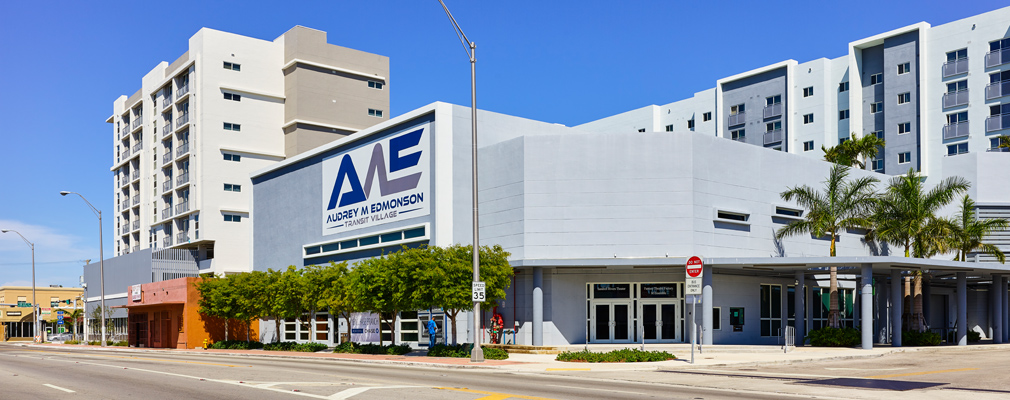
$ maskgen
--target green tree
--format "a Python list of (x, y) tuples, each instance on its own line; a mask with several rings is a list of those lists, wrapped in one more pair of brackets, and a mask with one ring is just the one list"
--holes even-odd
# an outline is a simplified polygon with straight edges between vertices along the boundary
[(953, 235), (953, 247), (957, 250), (956, 261), (966, 261), (967, 254), (976, 251), (992, 255), (1001, 263), (1005, 263), (1005, 255), (997, 246), (983, 242), (984, 237), (995, 231), (1006, 229), (1010, 224), (1006, 219), (998, 218), (976, 218), (975, 203), (967, 194), (962, 197), (959, 211), (949, 223), (954, 226)]
[(229, 321), (237, 316), (240, 308), (239, 298), (233, 285), (235, 278), (219, 277), (205, 278), (195, 282), (194, 284), (201, 297), (199, 301), (199, 312), (203, 315), (222, 319), (224, 323), (225, 340), (229, 340)]
[[(331, 291), (337, 280), (341, 278), (341, 273), (337, 264), (332, 262), (327, 266), (312, 265), (304, 268), (302, 273), (303, 283), (303, 290), (301, 298), (302, 302), (302, 308), (309, 311), (310, 327), (310, 336), (314, 341), (316, 338), (316, 313), (320, 310), (327, 308), (328, 300), (328, 292)], [(342, 264), (346, 272), (346, 263), (342, 263)]]
[(84, 314), (83, 310), (79, 309), (75, 309), (68, 312), (66, 316), (66, 323), (68, 327), (72, 334), (72, 339), (77, 340), (77, 329), (76, 329), (79, 325), (79, 323)]
[(1006, 134), (998, 136), (999, 142), (999, 144), (997, 148), (1004, 149), (1002, 148), (1010, 149), (1010, 135), (1004, 135)]
[(230, 285), (230, 289), (233, 294), (234, 309), (232, 315), (233, 318), (243, 322), (246, 327), (247, 341), (251, 341), (251, 321), (262, 318), (267, 316), (265, 308), (262, 303), (270, 294), (267, 290), (267, 274), (261, 271), (252, 271), (252, 272), (230, 275), (226, 277), (226, 282)]
[(270, 316), (275, 322), (275, 340), (280, 342), (280, 325), (282, 320), (290, 318), (301, 318), (304, 311), (302, 299), (303, 286), (302, 272), (293, 265), (284, 270), (276, 270), (268, 269), (265, 287), (267, 295), (265, 301), (261, 302), (265, 312), (263, 316)]
[(343, 317), (348, 328), (351, 326), (350, 319), (351, 314), (358, 311), (354, 306), (355, 292), (350, 289), (350, 271), (346, 262), (336, 263), (331, 261), (328, 268), (331, 274), (332, 279), (329, 285), (325, 287), (319, 300), (318, 305), (319, 309), (328, 309), (333, 315)]
[[(823, 191), (818, 191), (805, 185), (790, 188), (779, 195), (785, 200), (794, 201), (807, 210), (804, 219), (793, 221), (776, 232), (778, 240), (784, 237), (809, 233), (817, 237), (830, 236), (830, 257), (836, 257), (836, 244), (840, 230), (871, 227), (870, 215), (876, 202), (874, 188), (878, 180), (870, 176), (847, 181), (850, 168), (837, 164), (832, 166)], [(830, 327), (839, 328), (839, 306), (838, 299), (837, 266), (830, 266), (829, 311), (828, 322)]]
[(836, 146), (829, 148), (825, 148), (822, 144), (822, 149), (825, 161), (850, 167), (858, 166), (861, 169), (865, 169), (865, 165), (864, 160), (875, 158), (878, 152), (886, 143), (884, 140), (879, 138), (875, 135), (866, 135), (857, 139), (853, 132), (849, 139)]

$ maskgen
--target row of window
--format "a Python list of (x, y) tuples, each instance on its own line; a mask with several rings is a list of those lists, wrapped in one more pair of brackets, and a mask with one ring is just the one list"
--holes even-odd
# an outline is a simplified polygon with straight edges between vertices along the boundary
[(306, 256), (329, 252), (373, 245), (381, 243), (389, 243), (392, 245), (400, 241), (416, 238), (423, 237), (426, 230), (424, 226), (400, 231), (365, 237), (356, 239), (352, 239), (307, 247), (304, 249)]
[[(703, 122), (710, 121), (712, 117), (711, 112), (704, 112), (703, 115)], [(695, 121), (693, 118), (687, 121), (687, 127), (689, 130), (695, 128)], [(665, 131), (670, 132), (674, 131), (674, 125), (670, 124), (665, 126)], [(640, 132), (644, 132), (644, 130), (640, 130)]]

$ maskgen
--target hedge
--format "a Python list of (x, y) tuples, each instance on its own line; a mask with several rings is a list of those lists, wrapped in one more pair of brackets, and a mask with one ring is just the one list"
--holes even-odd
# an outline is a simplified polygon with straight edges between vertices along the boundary
[(408, 354), (412, 351), (411, 347), (407, 345), (393, 345), (362, 344), (354, 342), (345, 342), (335, 347), (334, 352), (339, 353), (364, 354), (398, 355)]
[(328, 348), (326, 344), (311, 342), (307, 343), (287, 342), (275, 342), (262, 345), (264, 350), (273, 351), (285, 351), (308, 352), (317, 352)]
[(664, 361), (676, 359), (677, 357), (665, 351), (644, 351), (628, 348), (602, 353), (591, 352), (586, 350), (575, 352), (564, 352), (557, 355), (556, 361), (581, 362), (597, 363), (604, 362), (643, 362)]
[[(427, 356), (432, 357), (470, 358), (473, 344), (464, 344), (450, 345), (438, 344), (428, 350)], [(495, 348), (484, 347), (483, 352), (484, 358), (488, 360), (504, 360), (509, 358), (509, 354), (505, 349)]]
[(221, 341), (215, 342), (208, 346), (208, 348), (213, 349), (230, 349), (239, 350), (260, 349), (264, 347), (264, 344), (258, 341), (227, 340), (225, 341)]
[(842, 328), (837, 328), (826, 327), (811, 331), (803, 338), (803, 343), (809, 341), (812, 346), (821, 347), (853, 347), (861, 344), (861, 336), (860, 331), (850, 327)]
[(940, 344), (941, 340), (941, 335), (938, 333), (926, 331), (927, 332), (907, 331), (903, 331), (901, 337), (903, 346), (936, 346)]

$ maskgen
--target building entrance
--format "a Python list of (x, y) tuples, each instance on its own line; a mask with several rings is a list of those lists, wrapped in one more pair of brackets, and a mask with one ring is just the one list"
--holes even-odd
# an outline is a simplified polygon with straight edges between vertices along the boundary
[(640, 315), (642, 316), (643, 338), (646, 343), (655, 343), (675, 341), (681, 341), (679, 325), (678, 323), (680, 314), (679, 310), (680, 306), (679, 302), (675, 302), (671, 303), (658, 301), (641, 301), (641, 308)]
[(596, 343), (631, 343), (633, 336), (631, 330), (633, 325), (631, 312), (632, 308), (632, 303), (627, 301), (621, 302), (606, 302), (600, 301), (593, 304), (591, 319), (594, 323), (591, 340)]
[(586, 338), (588, 343), (666, 343), (683, 341), (683, 299), (680, 295), (683, 291), (683, 283), (589, 283), (587, 287), (587, 309)]

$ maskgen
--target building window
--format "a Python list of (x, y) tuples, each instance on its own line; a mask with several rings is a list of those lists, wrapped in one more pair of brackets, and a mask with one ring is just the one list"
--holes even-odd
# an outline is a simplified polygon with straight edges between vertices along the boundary
[(224, 99), (227, 100), (237, 101), (241, 101), (241, 95), (227, 92), (224, 92), (223, 95)]
[(990, 43), (990, 52), (994, 51), (998, 51), (1002, 49), (1010, 49), (1010, 37), (1005, 39), (997, 40)]
[(745, 113), (745, 104), (739, 104), (737, 105), (731, 106), (730, 115), (736, 115), (740, 114)]
[(737, 141), (744, 141), (745, 139), (745, 130), (743, 129), (739, 129), (741, 130), (737, 130), (731, 131), (731, 139)]
[[(990, 74), (990, 84), (994, 84), (1002, 82), (1010, 81), (1010, 71), (1004, 71), (1000, 72), (997, 72)], [(1000, 93), (1004, 95), (1007, 95), (1007, 93)]]
[(810, 151), (814, 149), (814, 141), (810, 140), (812, 141), (805, 141), (803, 144), (804, 151)]
[(849, 111), (850, 110), (847, 109), (839, 111), (839, 120), (845, 120), (849, 118)]
[(781, 130), (781, 121), (774, 121), (776, 122), (767, 123), (766, 126), (766, 132), (770, 132), (778, 130)]
[[(241, 161), (241, 156), (237, 154), (224, 153), (222, 158), (226, 161), (230, 161), (239, 162)], [(226, 183), (226, 187), (227, 189), (227, 185)]]
[[(814, 287), (811, 294), (811, 303), (812, 325), (807, 329), (812, 330), (820, 329), (828, 326), (828, 318), (830, 302), (830, 292), (828, 288)], [(842, 327), (854, 327), (854, 289), (837, 288), (837, 292), (839, 308), (839, 320)]]
[(803, 117), (803, 123), (805, 124), (809, 124), (814, 122), (814, 114), (812, 113), (808, 114), (805, 114)]
[(713, 330), (721, 330), (721, 307), (712, 307), (712, 316)]
[(947, 57), (947, 61), (950, 62), (959, 60), (963, 59), (967, 59), (967, 48), (958, 50), (946, 53)]
[(874, 85), (883, 83), (883, 77), (882, 73), (877, 73), (870, 76), (870, 85)]
[(240, 71), (240, 64), (236, 63), (227, 62), (223, 62), (223, 68), (235, 71)]
[(693, 119), (691, 119), (687, 121), (687, 125), (688, 129), (692, 129), (692, 131), (695, 127), (695, 120)]
[(369, 108), (368, 111), (368, 115), (371, 116), (378, 117), (382, 117), (383, 115), (383, 111), (381, 110), (373, 109)]
[(638, 129), (639, 134), (640, 133), (643, 133), (647, 130), (644, 128), (640, 128), (642, 129)]
[(224, 220), (226, 222), (241, 222), (242, 217), (240, 215), (228, 214), (223, 214)]
[(225, 183), (224, 186), (224, 190), (227, 191), (236, 192), (240, 192), (241, 190), (241, 185), (237, 184), (229, 184)]
[(997, 116), (1006, 114), (1010, 114), (1010, 104), (998, 104), (990, 106), (990, 116)]
[(949, 156), (954, 155), (963, 154), (968, 152), (968, 143), (966, 142), (961, 143), (951, 144), (947, 146), (947, 155)]
[(666, 125), (665, 127), (665, 131), (668, 132), (672, 132), (673, 130), (673, 126), (672, 124), (670, 125)]
[(965, 111), (962, 112), (954, 113), (947, 115), (947, 124), (950, 125), (956, 124), (964, 122), (967, 122), (968, 118), (968, 113)]
[(897, 65), (897, 73), (898, 75), (902, 75), (907, 73), (910, 72), (910, 65), (909, 61), (904, 63), (900, 64)]
[(775, 95), (766, 98), (766, 106), (770, 106), (781, 103), (781, 95)]
[(849, 140), (848, 136), (843, 138), (839, 138), (838, 143), (839, 144), (841, 144)]
[(898, 126), (898, 134), (906, 134), (910, 132), (911, 132), (910, 123), (911, 122), (905, 122), (903, 123), (899, 123)]
[(839, 88), (838, 91), (841, 92), (845, 92), (849, 90), (849, 82), (847, 81), (839, 84)]
[(910, 92), (906, 92), (901, 94), (897, 95), (897, 104), (902, 104), (909, 103), (910, 101)]
[(239, 131), (241, 130), (241, 125), (236, 123), (232, 123), (224, 122), (223, 125), (224, 130)]
[(875, 102), (870, 104), (871, 105), (870, 110), (871, 114), (874, 113), (878, 113), (883, 111), (883, 103), (881, 102)]
[(703, 122), (710, 121), (712, 118), (712, 113), (710, 112), (706, 112), (704, 113), (703, 114)]
[(898, 163), (901, 164), (905, 164), (910, 162), (911, 160), (910, 152), (903, 152), (898, 154)]
[(963, 80), (959, 81), (951, 82), (947, 84), (947, 93), (955, 93), (963, 90), (967, 90), (967, 80)]
[(881, 130), (877, 130), (879, 131), (875, 131), (871, 132), (871, 135), (874, 135), (879, 139), (883, 140), (884, 138), (884, 132)]
[(879, 172), (883, 172), (884, 168), (884, 161), (881, 157), (880, 159), (875, 159), (871, 161), (871, 167), (873, 171)]
[(811, 86), (812, 87), (807, 87), (803, 89), (803, 97), (808, 97), (813, 96), (814, 92), (814, 88)]
[(782, 285), (760, 284), (760, 336), (767, 337), (780, 336), (782, 325)]
[(368, 83), (368, 87), (380, 90), (383, 89), (384, 84), (381, 82), (373, 81), (369, 80)]
[(989, 151), (995, 152), (1004, 151), (1010, 151), (1010, 149), (1005, 149), (1007, 148), (1001, 149), (999, 148), (1001, 141), (1000, 137), (993, 137), (988, 140), (990, 140), (990, 144)]

